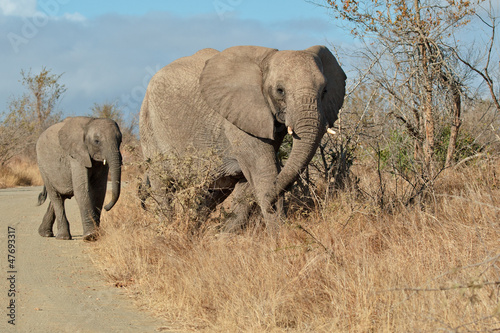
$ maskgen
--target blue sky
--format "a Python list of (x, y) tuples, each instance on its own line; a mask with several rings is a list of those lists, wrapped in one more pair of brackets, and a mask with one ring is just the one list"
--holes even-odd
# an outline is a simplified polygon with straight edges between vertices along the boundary
[(314, 5), (304, 0), (270, 0), (266, 1), (236, 0), (211, 0), (171, 1), (164, 0), (148, 1), (128, 1), (110, 0), (106, 1), (91, 0), (83, 2), (71, 1), (65, 6), (68, 13), (79, 13), (87, 17), (95, 17), (107, 13), (112, 13), (124, 15), (143, 15), (149, 12), (157, 12), (162, 11), (186, 17), (195, 15), (206, 14), (237, 14), (239, 18), (246, 19), (255, 19), (263, 21), (287, 20), (294, 18), (320, 16), (324, 13), (324, 9)]
[(351, 37), (345, 32), (336, 28), (326, 10), (304, 0), (202, 0), (189, 1), (145, 0), (140, 1), (94, 0), (0, 0), (0, 56), (3, 60), (0, 64), (0, 111), (5, 110), (11, 98), (20, 96), (24, 90), (19, 82), (21, 69), (38, 73), (43, 66), (51, 69), (54, 74), (64, 73), (61, 79), (68, 89), (59, 106), (64, 115), (86, 115), (95, 103), (114, 102), (132, 116), (138, 112), (149, 80), (154, 73), (173, 60), (193, 53), (207, 46), (221, 50), (234, 45), (258, 45), (283, 49), (303, 49), (317, 44), (334, 45), (350, 43)]

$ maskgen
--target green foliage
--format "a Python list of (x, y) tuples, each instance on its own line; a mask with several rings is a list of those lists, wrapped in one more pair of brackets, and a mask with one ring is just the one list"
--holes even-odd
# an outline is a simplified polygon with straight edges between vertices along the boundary
[(289, 158), (292, 148), (293, 143), (293, 139), (292, 136), (287, 134), (284, 138), (283, 142), (279, 148), (277, 155), (279, 163), (283, 166), (288, 158)]
[[(458, 133), (455, 152), (453, 157), (453, 161), (456, 162), (475, 155), (482, 151), (482, 146), (478, 144), (470, 132), (465, 131), (462, 128)], [(443, 127), (436, 137), (435, 157), (436, 161), (442, 166), (443, 166), (446, 160), (447, 152), (450, 139), (451, 128), (448, 124), (448, 126)]]
[[(411, 170), (415, 170), (415, 161), (413, 157), (414, 151), (413, 139), (410, 138), (406, 132), (402, 132), (398, 130), (393, 130), (390, 135), (384, 148), (378, 151), (377, 153), (380, 160), (382, 169), (393, 168), (406, 174)], [(482, 150), (482, 146), (476, 142), (471, 133), (467, 132), (462, 129), (459, 132), (456, 144), (456, 148), (453, 160), (457, 162), (478, 153)], [(450, 138), (451, 127), (449, 125), (442, 128), (436, 136), (435, 141), (435, 147), (434, 162), (437, 162), (442, 168), (445, 164)]]
[(414, 169), (414, 161), (413, 154), (414, 148), (411, 139), (406, 132), (402, 132), (398, 130), (392, 130), (390, 133), (385, 147), (377, 152), (378, 157), (381, 169), (392, 168), (396, 169), (398, 172), (406, 174)]
[[(390, 165), (402, 170), (411, 168), (412, 163), (414, 163), (413, 154), (414, 149), (411, 138), (405, 133), (394, 129), (391, 133), (387, 141), (387, 146), (378, 152), (383, 167)], [(482, 150), (482, 146), (476, 142), (471, 133), (465, 132), (462, 128), (459, 132), (456, 144), (456, 150), (454, 156), (454, 161), (458, 161), (474, 155), (478, 153)], [(442, 165), (445, 163), (450, 137), (450, 131), (451, 127), (449, 125), (442, 128), (440, 132), (436, 136), (435, 156), (435, 161)]]

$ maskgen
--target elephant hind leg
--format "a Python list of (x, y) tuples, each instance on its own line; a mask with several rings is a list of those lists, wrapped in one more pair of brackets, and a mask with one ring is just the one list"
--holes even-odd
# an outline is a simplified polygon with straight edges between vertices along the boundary
[(54, 207), (53, 206), (52, 201), (50, 201), (49, 205), (41, 223), (38, 230), (39, 234), (43, 237), (54, 237), (53, 231), (52, 231), (56, 216), (55, 215)]
[(201, 206), (206, 208), (211, 212), (216, 209), (217, 205), (221, 203), (231, 194), (231, 190), (209, 190), (209, 191), (208, 195), (204, 197), (203, 202)]
[(64, 207), (64, 201), (66, 198), (61, 196), (57, 194), (55, 195), (51, 195), (49, 194), (54, 211), (57, 222), (57, 228), (56, 239), (65, 240), (71, 240), (72, 238), (70, 232), (69, 223), (67, 219)]
[(138, 188), (138, 196), (141, 202), (141, 205), (142, 209), (146, 210), (146, 202), (147, 198), (151, 195), (151, 183), (148, 174), (145, 174), (141, 183)]

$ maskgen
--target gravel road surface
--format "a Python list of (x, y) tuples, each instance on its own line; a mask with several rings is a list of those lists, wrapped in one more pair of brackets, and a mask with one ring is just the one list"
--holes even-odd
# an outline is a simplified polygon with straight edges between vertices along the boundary
[(164, 323), (135, 307), (132, 300), (118, 289), (106, 283), (96, 270), (88, 254), (88, 245), (82, 241), (82, 227), (75, 199), (66, 201), (66, 210), (74, 240), (66, 241), (40, 237), (37, 230), (48, 205), (48, 199), (41, 207), (35, 206), (41, 186), (0, 190), (0, 250), (1, 256), (0, 287), (1, 313), (0, 332), (152, 332), (165, 331)]

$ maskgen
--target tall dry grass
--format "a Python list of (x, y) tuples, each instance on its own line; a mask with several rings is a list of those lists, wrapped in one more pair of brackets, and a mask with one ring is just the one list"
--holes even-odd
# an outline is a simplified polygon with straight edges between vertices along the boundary
[(24, 158), (16, 158), (4, 166), (0, 166), (0, 188), (9, 188), (19, 186), (38, 186), (43, 185), (43, 181), (40, 174), (38, 167), (36, 163)]
[[(118, 287), (122, 287), (135, 296), (138, 302), (171, 323), (169, 328), (185, 331), (232, 332), (459, 332), (500, 330), (500, 166), (498, 160), (491, 160), (471, 167), (449, 171), (441, 177), (430, 200), (420, 205), (404, 206), (394, 200), (391, 209), (381, 209), (376, 201), (349, 191), (340, 192), (326, 205), (307, 214), (295, 214), (284, 223), (278, 236), (274, 238), (258, 227), (251, 227), (240, 234), (221, 234), (209, 227), (195, 235), (184, 232), (182, 225), (191, 223), (183, 220), (168, 224), (141, 210), (133, 185), (125, 188), (116, 208), (103, 216), (101, 240), (92, 245), (93, 258), (104, 274)], [(365, 173), (359, 183), (368, 193), (377, 191), (377, 175)]]

